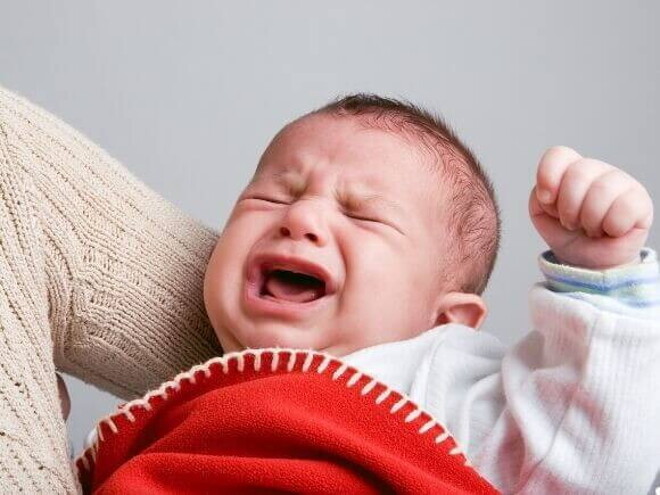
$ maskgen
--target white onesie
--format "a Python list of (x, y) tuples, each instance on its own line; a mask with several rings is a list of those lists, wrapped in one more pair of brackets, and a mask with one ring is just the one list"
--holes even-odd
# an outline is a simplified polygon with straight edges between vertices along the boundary
[(660, 280), (656, 252), (644, 248), (638, 265), (598, 272), (557, 264), (549, 251), (540, 256), (540, 265), (547, 282), (533, 286), (530, 297), (533, 331), (508, 350), (493, 335), (456, 324), (442, 325), (411, 339), (365, 348), (342, 359), (407, 395), (448, 428), (480, 473), (504, 493), (545, 494), (648, 494), (660, 467)]

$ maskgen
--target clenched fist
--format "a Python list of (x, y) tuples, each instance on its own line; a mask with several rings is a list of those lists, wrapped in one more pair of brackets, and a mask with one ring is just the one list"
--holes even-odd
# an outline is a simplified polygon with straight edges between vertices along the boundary
[(529, 211), (533, 224), (560, 262), (590, 269), (607, 269), (636, 262), (648, 236), (653, 218), (653, 203), (646, 189), (632, 177), (621, 170), (604, 162), (583, 157), (571, 148), (558, 146), (549, 149), (542, 157), (538, 166), (536, 184), (531, 193), (529, 201)]

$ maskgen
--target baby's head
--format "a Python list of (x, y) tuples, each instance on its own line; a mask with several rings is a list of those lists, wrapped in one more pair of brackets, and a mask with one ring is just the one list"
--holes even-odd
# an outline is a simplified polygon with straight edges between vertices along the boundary
[(225, 353), (247, 348), (276, 347), (309, 348), (340, 356), (377, 344), (411, 338), (439, 324), (454, 322), (477, 328), (487, 312), (480, 296), (491, 273), (499, 243), (500, 220), (491, 184), (471, 153), (439, 119), (410, 104), (371, 95), (355, 95), (338, 100), (285, 126), (273, 139), (262, 156), (254, 176), (237, 201), (214, 250), (206, 272), (204, 298), (208, 314)]

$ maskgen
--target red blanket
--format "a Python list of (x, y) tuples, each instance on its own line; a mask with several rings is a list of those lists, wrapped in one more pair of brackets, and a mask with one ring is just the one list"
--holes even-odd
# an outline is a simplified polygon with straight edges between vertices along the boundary
[(204, 493), (263, 494), (270, 493), (373, 494), (394, 493), (421, 494), (498, 493), (495, 489), (477, 474), (445, 429), (405, 397), (366, 375), (327, 355), (310, 351), (267, 349), (245, 351), (213, 359), (182, 374), (144, 397), (121, 406), (118, 412), (102, 420), (97, 427), (97, 441), (76, 460), (78, 476), (85, 493), (106, 494), (200, 494)]

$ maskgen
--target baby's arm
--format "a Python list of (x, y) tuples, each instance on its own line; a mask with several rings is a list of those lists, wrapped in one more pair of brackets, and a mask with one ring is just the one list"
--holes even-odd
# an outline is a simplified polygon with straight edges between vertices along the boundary
[(532, 290), (531, 303), (535, 330), (504, 356), (501, 368), (501, 391), (504, 405), (491, 431), (479, 449), (475, 460), (505, 492), (545, 493), (647, 493), (660, 463), (658, 456), (660, 433), (660, 410), (657, 406), (660, 381), (660, 283), (655, 252), (642, 249), (652, 223), (653, 207), (647, 192), (638, 182), (616, 168), (599, 161), (584, 159), (569, 148), (553, 148), (545, 154), (539, 166), (537, 183), (530, 198), (530, 212), (534, 224), (551, 249), (540, 261), (547, 283)]
[(498, 386), (488, 392), (502, 408), (494, 411), (492, 427), (479, 446), (475, 445), (475, 463), (492, 482), (506, 493), (645, 494), (650, 487), (659, 466), (660, 412), (657, 389), (660, 383), (660, 286), (657, 261), (653, 251), (645, 250), (643, 264), (601, 272), (553, 264), (544, 257), (540, 263), (548, 283), (533, 288), (531, 302), (534, 331), (506, 353), (501, 363)]

